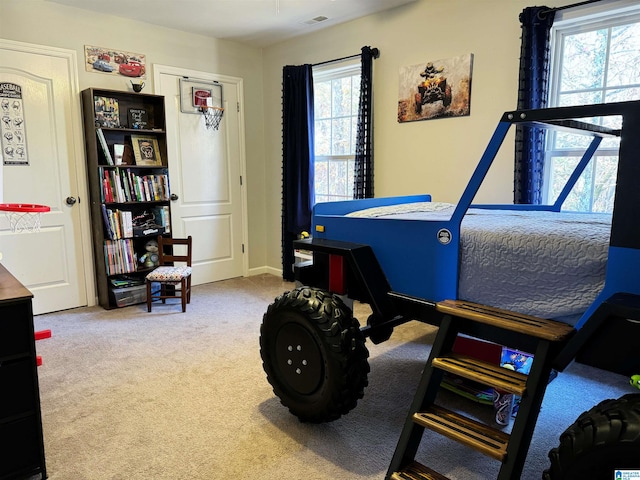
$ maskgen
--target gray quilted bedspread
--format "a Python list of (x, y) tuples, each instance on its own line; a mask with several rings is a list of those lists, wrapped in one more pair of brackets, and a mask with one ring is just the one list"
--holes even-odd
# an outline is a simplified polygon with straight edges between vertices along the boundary
[[(470, 209), (461, 223), (461, 257), (458, 298), (545, 318), (558, 318), (573, 324), (594, 300), (603, 287), (604, 282), (611, 222), (611, 214), (599, 214)], [(434, 220), (447, 220), (453, 211), (453, 205), (428, 202), (370, 209), (349, 216)]]

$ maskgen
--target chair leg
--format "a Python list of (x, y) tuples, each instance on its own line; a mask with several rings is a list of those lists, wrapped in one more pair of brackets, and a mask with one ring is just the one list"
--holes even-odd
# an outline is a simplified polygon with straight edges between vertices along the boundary
[(186, 312), (187, 294), (187, 283), (185, 278), (181, 278), (181, 293), (182, 313)]
[(187, 303), (190, 303), (191, 295), (191, 274), (187, 279)]
[(146, 282), (147, 300), (147, 306), (148, 312), (152, 312), (152, 301), (151, 294), (152, 296), (151, 289), (151, 283), (148, 279)]

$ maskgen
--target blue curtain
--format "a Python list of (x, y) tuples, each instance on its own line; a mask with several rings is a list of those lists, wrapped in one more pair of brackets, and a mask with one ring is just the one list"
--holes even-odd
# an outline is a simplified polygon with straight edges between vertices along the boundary
[(314, 115), (312, 65), (307, 64), (299, 66), (284, 66), (283, 71), (283, 140), (282, 245), (283, 280), (294, 281), (293, 267), (294, 259), (293, 242), (301, 232), (310, 230), (312, 208), (315, 202), (314, 195)]
[[(547, 106), (550, 61), (550, 32), (556, 12), (548, 7), (530, 7), (523, 10), (520, 16), (522, 32), (517, 109), (534, 109)], [(542, 203), (542, 193), (546, 134), (544, 129), (526, 126), (517, 126), (515, 140), (514, 199), (514, 203), (537, 204)]]
[(374, 197), (373, 170), (373, 123), (372, 106), (373, 59), (378, 57), (379, 53), (378, 49), (367, 46), (361, 48), (361, 79), (357, 131), (354, 180), (354, 199), (369, 198)]

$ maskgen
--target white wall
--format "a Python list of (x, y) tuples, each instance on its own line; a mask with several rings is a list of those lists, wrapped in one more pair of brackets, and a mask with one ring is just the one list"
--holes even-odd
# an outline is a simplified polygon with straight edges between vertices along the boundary
[(84, 60), (84, 45), (107, 47), (146, 54), (148, 67), (145, 92), (153, 93), (153, 64), (159, 64), (244, 78), (248, 206), (249, 240), (250, 250), (249, 269), (258, 269), (266, 265), (265, 221), (266, 216), (265, 195), (265, 175), (263, 97), (262, 50), (233, 42), (205, 37), (106, 15), (96, 14), (42, 0), (0, 0), (0, 37), (11, 40), (69, 49), (77, 51), (80, 90), (91, 87), (125, 90), (130, 88), (129, 80), (121, 77), (85, 71)]
[[(363, 45), (380, 48), (380, 57), (374, 61), (374, 114), (375, 196), (384, 196), (420, 193), (431, 193), (437, 201), (457, 202), (503, 112), (516, 107), (520, 44), (520, 31), (519, 13), (528, 6), (536, 4), (526, 0), (419, 0), (414, 3), (276, 45), (264, 50), (265, 112), (267, 171), (274, 173), (267, 181), (267, 193), (271, 206), (267, 232), (269, 265), (281, 265), (279, 208), (281, 195), (281, 128), (280, 115), (282, 67), (289, 64), (316, 63), (359, 53)], [(443, 59), (469, 53), (474, 54), (470, 116), (398, 124), (397, 119), (398, 79), (400, 68), (432, 60)], [(504, 144), (509, 147), (501, 153), (476, 201), (511, 202), (513, 189), (513, 140), (510, 136)], [(556, 6), (567, 2), (549, 1), (545, 5)]]

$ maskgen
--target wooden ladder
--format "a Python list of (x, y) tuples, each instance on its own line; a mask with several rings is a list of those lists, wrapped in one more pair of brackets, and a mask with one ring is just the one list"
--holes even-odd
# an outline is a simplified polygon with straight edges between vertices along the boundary
[[(512, 480), (520, 477), (551, 371), (553, 359), (575, 331), (570, 325), (468, 302), (445, 300), (436, 305), (437, 310), (445, 314), (433, 345), (387, 474), (386, 480), (447, 480), (447, 478), (415, 460), (425, 427), (483, 453), (502, 463), (497, 480)], [(521, 397), (521, 402), (510, 434), (436, 405), (435, 400), (445, 371)], [(516, 372), (464, 355), (452, 353), (454, 342), (459, 332), (535, 354), (529, 375)]]

